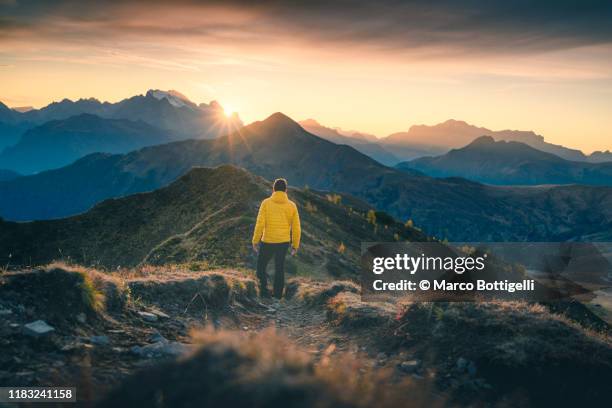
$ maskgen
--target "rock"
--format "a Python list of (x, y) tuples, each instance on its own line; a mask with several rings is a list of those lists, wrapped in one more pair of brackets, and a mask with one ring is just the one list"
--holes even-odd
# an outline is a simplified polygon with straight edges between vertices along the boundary
[(60, 350), (65, 352), (73, 350), (78, 348), (80, 344), (81, 343), (68, 343), (70, 344), (66, 344), (61, 347)]
[(150, 311), (152, 312), (151, 313), (158, 317), (158, 318), (163, 319), (169, 319), (170, 317), (169, 315), (159, 310), (155, 309), (154, 309)]
[(112, 329), (107, 331), (110, 333), (116, 334), (125, 333), (125, 330), (119, 329)]
[(138, 313), (140, 317), (147, 321), (151, 322), (155, 322), (158, 320), (158, 316), (155, 314), (148, 312), (143, 311), (139, 311)]
[(243, 326), (243, 330), (246, 331), (250, 330), (249, 329), (249, 327), (247, 326)]
[(475, 376), (477, 372), (476, 366), (474, 362), (470, 361), (467, 366), (467, 371), (470, 376)]
[(461, 372), (465, 371), (468, 365), (468, 360), (462, 357), (459, 357), (456, 363), (456, 368)]
[(90, 341), (92, 344), (101, 345), (107, 345), (111, 342), (110, 341), (109, 337), (104, 335), (99, 335), (101, 336), (92, 336), (90, 337)]
[(0, 316), (6, 316), (12, 314), (12, 310), (8, 309), (0, 309)]
[(405, 361), (400, 364), (400, 368), (403, 372), (408, 373), (414, 373), (419, 370), (420, 365), (420, 361), (418, 360), (408, 360), (406, 361)]
[(376, 358), (379, 360), (384, 360), (388, 357), (387, 356), (385, 353), (381, 352), (377, 354)]
[(183, 354), (189, 350), (191, 346), (177, 342), (174, 341), (170, 342), (159, 342), (143, 346), (133, 346), (130, 350), (132, 353), (145, 358), (165, 357), (172, 356), (178, 356)]
[(47, 323), (41, 320), (38, 320), (24, 325), (24, 333), (31, 336), (36, 337), (44, 336), (56, 330), (47, 324)]
[(164, 337), (158, 332), (156, 332), (151, 335), (149, 340), (154, 343), (162, 342), (163, 343), (168, 343), (168, 340)]
[(84, 324), (86, 323), (86, 317), (85, 313), (81, 312), (76, 315), (76, 319), (79, 323)]

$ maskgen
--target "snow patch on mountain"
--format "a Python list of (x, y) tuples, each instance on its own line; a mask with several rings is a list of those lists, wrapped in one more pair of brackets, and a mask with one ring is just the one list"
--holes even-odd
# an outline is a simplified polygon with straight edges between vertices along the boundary
[(150, 90), (147, 92), (147, 96), (151, 96), (159, 100), (167, 99), (170, 104), (176, 107), (193, 107), (194, 103), (185, 96), (179, 92), (174, 90), (165, 91), (159, 90)]

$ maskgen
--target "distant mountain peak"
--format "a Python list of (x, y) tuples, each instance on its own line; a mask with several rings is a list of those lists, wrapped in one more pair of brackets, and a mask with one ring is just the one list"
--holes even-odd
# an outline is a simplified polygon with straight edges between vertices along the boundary
[(34, 108), (33, 106), (20, 106), (18, 107), (13, 107), (12, 109), (18, 112), (22, 113), (27, 112), (35, 109)]
[(201, 103), (199, 106), (201, 108), (210, 108), (210, 109), (223, 111), (224, 109), (222, 105), (216, 100), (214, 100), (210, 102), (210, 104)]
[(473, 126), (462, 120), (450, 119), (449, 119), (444, 122), (440, 124), (442, 125), (461, 126)]
[(288, 116), (280, 112), (276, 112), (271, 115), (260, 123), (263, 125), (286, 128), (287, 127), (301, 128), (299, 124)]
[(497, 142), (495, 140), (492, 136), (487, 135), (483, 135), (483, 136), (478, 137), (471, 142), (468, 146), (485, 145), (489, 145), (497, 143), (505, 143), (505, 141), (501, 141)]
[(303, 126), (321, 126), (321, 124), (317, 121), (315, 119), (309, 118), (298, 122)]
[(172, 106), (179, 107), (192, 107), (196, 105), (184, 95), (179, 92), (175, 90), (162, 91), (162, 90), (155, 89), (147, 91), (146, 96), (152, 97), (159, 100), (166, 99)]

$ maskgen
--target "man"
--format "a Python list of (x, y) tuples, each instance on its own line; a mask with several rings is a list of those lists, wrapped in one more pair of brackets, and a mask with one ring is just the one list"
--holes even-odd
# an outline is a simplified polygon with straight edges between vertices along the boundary
[(299, 215), (296, 204), (289, 200), (287, 194), (287, 181), (283, 179), (274, 180), (272, 195), (261, 203), (259, 210), (252, 240), (253, 250), (258, 253), (257, 268), (257, 276), (260, 282), (260, 293), (262, 297), (268, 297), (266, 268), (271, 258), (275, 259), (274, 290), (274, 295), (278, 300), (282, 297), (284, 289), (284, 263), (286, 254), (291, 244), (291, 255), (294, 256), (299, 248), (301, 231)]

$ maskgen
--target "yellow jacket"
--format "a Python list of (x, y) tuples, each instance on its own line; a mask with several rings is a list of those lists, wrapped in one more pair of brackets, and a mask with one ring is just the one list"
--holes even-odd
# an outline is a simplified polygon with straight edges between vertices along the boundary
[(265, 243), (280, 243), (291, 242), (293, 248), (297, 249), (299, 247), (301, 231), (299, 215), (297, 208), (294, 202), (289, 200), (286, 192), (276, 191), (268, 198), (262, 201), (258, 214), (253, 236), (252, 243), (256, 244), (262, 241)]

